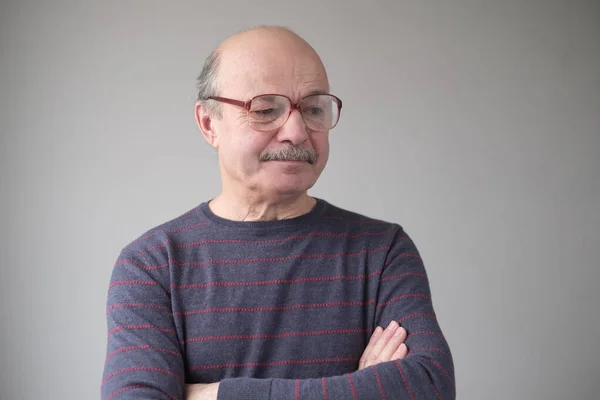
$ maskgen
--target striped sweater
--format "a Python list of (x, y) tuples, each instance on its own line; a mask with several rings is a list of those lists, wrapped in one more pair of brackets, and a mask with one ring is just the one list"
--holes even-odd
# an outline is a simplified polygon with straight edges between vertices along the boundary
[[(123, 249), (113, 269), (107, 300), (108, 347), (101, 389), (103, 399), (184, 399), (184, 384), (220, 382), (218, 400), (246, 399), (455, 399), (453, 362), (448, 345), (436, 320), (425, 270), (415, 245), (399, 225), (372, 219), (339, 208), (319, 198), (315, 207), (307, 214), (287, 220), (252, 222), (231, 221), (216, 216), (205, 203), (177, 218), (151, 230)], [(402, 360), (383, 363), (358, 371), (358, 361), (375, 327), (386, 326), (392, 320), (398, 321), (407, 331), (408, 356)]]

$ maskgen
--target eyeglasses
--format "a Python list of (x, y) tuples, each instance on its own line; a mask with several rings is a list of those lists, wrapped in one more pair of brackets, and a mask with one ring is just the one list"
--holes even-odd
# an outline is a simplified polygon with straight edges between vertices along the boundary
[(288, 119), (294, 109), (299, 110), (304, 121), (309, 129), (317, 131), (325, 131), (334, 128), (338, 123), (342, 106), (342, 101), (336, 96), (329, 94), (315, 94), (309, 95), (301, 99), (299, 103), (295, 104), (287, 96), (275, 94), (262, 94), (254, 97), (247, 102), (222, 97), (212, 96), (206, 98), (213, 100), (241, 107), (246, 109), (248, 113), (248, 121), (250, 126), (257, 131), (272, 131), (281, 127)]

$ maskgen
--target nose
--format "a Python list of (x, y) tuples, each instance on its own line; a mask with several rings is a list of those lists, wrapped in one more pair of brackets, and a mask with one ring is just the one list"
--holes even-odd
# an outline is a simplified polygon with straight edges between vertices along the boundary
[(297, 109), (292, 109), (288, 119), (281, 127), (278, 132), (277, 136), (280, 141), (287, 141), (295, 145), (301, 144), (308, 140), (309, 136), (308, 133), (308, 129), (305, 123), (299, 110)]

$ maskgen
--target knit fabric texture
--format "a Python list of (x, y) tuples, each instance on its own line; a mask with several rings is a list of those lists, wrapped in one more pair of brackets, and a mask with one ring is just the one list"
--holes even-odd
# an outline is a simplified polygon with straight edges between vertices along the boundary
[[(400, 225), (370, 218), (337, 207), (318, 198), (310, 213), (295, 218), (273, 221), (243, 222), (227, 220), (214, 214), (206, 202), (178, 217), (149, 231), (123, 249), (113, 268), (107, 302), (108, 347), (103, 379), (101, 385), (102, 399), (184, 399), (185, 384), (220, 382), (218, 400), (283, 399), (452, 399), (456, 397), (452, 356), (434, 313), (428, 280), (422, 260), (413, 242)], [(410, 351), (404, 359), (382, 363), (357, 371), (359, 360), (376, 326), (386, 327), (393, 319), (409, 332), (405, 343)]]

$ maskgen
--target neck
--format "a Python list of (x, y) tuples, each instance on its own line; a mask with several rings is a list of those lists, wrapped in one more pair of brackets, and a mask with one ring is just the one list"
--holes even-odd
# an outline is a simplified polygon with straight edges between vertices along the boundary
[(249, 196), (245, 197), (235, 196), (230, 196), (223, 192), (209, 203), (210, 210), (216, 215), (223, 218), (236, 221), (271, 221), (294, 218), (310, 212), (316, 203), (316, 199), (312, 198), (306, 192), (300, 195), (283, 198), (271, 199), (259, 196)]

